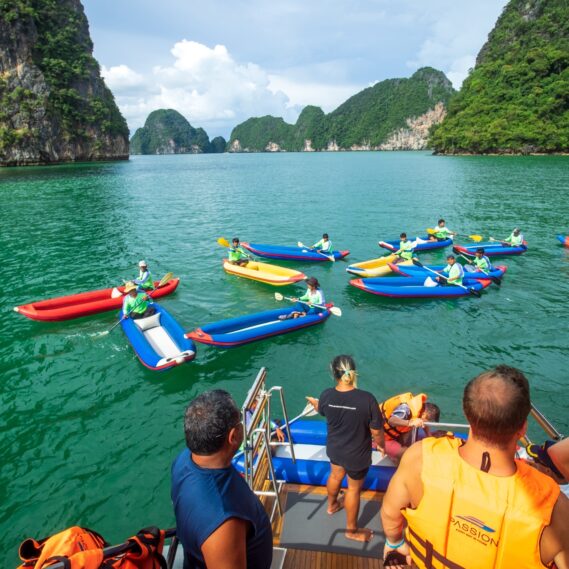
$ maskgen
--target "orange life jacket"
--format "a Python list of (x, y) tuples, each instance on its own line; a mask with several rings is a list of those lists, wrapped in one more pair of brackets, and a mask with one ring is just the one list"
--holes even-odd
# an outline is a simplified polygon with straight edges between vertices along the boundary
[(411, 430), (411, 427), (404, 427), (400, 426), (396, 427), (390, 425), (388, 421), (395, 409), (402, 404), (407, 404), (410, 409), (412, 418), (419, 418), (428, 397), (424, 394), (413, 395), (410, 391), (390, 398), (378, 405), (384, 422), (383, 430), (387, 439), (397, 439), (403, 434)]
[(422, 441), (423, 460), (422, 465), (423, 496), (417, 508), (402, 510), (407, 522), (406, 536), (414, 563), (421, 569), (533, 569), (544, 566), (541, 561), (539, 544), (543, 529), (550, 524), (552, 511), (560, 493), (559, 487), (553, 480), (522, 461), (516, 461), (517, 473), (508, 477), (498, 477), (475, 468), (462, 459), (457, 451), (462, 441), (452, 438), (427, 438)]
[(162, 555), (165, 532), (154, 527), (141, 530), (137, 535), (130, 538), (127, 542), (130, 546), (123, 549), (119, 546), (122, 552), (104, 556), (103, 548), (109, 545), (100, 535), (89, 529), (74, 526), (50, 537), (37, 541), (31, 538), (24, 541), (20, 546), (19, 554), (23, 562), (17, 569), (46, 569), (60, 562), (64, 564), (65, 569), (166, 569), (166, 562)]

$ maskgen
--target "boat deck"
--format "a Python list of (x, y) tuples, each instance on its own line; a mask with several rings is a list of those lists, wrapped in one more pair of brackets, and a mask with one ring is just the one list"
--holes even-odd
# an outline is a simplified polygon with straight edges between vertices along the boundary
[[(383, 569), (382, 559), (365, 557), (359, 555), (338, 553), (324, 551), (297, 549), (286, 547), (287, 552), (282, 569), (289, 569), (377, 569)], [(292, 484), (284, 484), (281, 494), (281, 502), (284, 506), (287, 501), (287, 493), (292, 492), (302, 494), (304, 498), (316, 497), (320, 499), (327, 494), (325, 487), (321, 487)], [(273, 524), (273, 542), (275, 547), (281, 547), (281, 536), (286, 519), (286, 510), (282, 518), (276, 513)], [(373, 491), (364, 491), (361, 496), (363, 500), (381, 502), (384, 494)], [(263, 496), (262, 500), (269, 514), (273, 505), (273, 498)], [(307, 540), (310, 540), (311, 527), (307, 523), (306, 532)], [(338, 515), (345, 521), (345, 514), (342, 510)], [(318, 521), (314, 520), (310, 525), (314, 526)], [(375, 535), (373, 539), (379, 539)]]

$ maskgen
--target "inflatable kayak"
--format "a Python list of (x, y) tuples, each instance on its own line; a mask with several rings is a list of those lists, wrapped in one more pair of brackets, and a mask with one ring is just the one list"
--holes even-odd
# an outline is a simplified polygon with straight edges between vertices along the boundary
[[(122, 294), (116, 298), (112, 297), (114, 288), (93, 291), (65, 296), (18, 306), (14, 308), (15, 311), (33, 320), (48, 321), (58, 321), (72, 319), (107, 311), (121, 309), (124, 298)], [(171, 294), (178, 286), (180, 278), (173, 278), (161, 287), (148, 294), (155, 299)], [(117, 290), (123, 293), (125, 286), (119, 286)], [(153, 285), (157, 286), (160, 282), (156, 281)]]
[[(293, 306), (272, 310), (220, 321), (215, 323), (211, 323), (187, 333), (186, 337), (198, 342), (221, 347), (235, 347), (273, 336), (287, 333), (307, 327), (323, 323), (330, 315), (330, 310), (325, 310), (318, 314), (307, 315), (303, 317), (281, 320), (278, 316), (287, 316), (293, 312)], [(327, 308), (333, 305), (327, 303)]]
[[(158, 304), (153, 304), (157, 311), (154, 315), (144, 318), (136, 319), (128, 318), (121, 321), (121, 326), (138, 357), (142, 364), (153, 370), (164, 370), (192, 360), (196, 357), (196, 347), (193, 341), (186, 338), (183, 329), (167, 311)], [(122, 310), (120, 316), (124, 315)]]
[(339, 251), (333, 251), (328, 255), (322, 254), (307, 248), (302, 248), (295, 246), (282, 246), (263, 244), (257, 244), (241, 242), (241, 245), (257, 256), (274, 259), (306, 261), (312, 262), (331, 261), (328, 257), (333, 255), (336, 260), (340, 260), (349, 254), (349, 250)]
[[(398, 256), (394, 255), (389, 255), (379, 258), (350, 265), (346, 269), (347, 272), (362, 278), (379, 277), (388, 275), (392, 273), (393, 269), (390, 264), (394, 263), (397, 260)], [(399, 264), (402, 265), (412, 265), (412, 261), (404, 261)]]
[[(422, 251), (443, 248), (453, 244), (452, 238), (447, 239), (440, 241), (429, 241), (428, 236), (409, 238), (410, 241), (414, 243), (414, 251)], [(378, 241), (379, 246), (392, 251), (398, 251), (400, 244), (400, 240), (382, 241)]]
[(557, 235), (557, 239), (566, 247), (569, 247), (569, 236), (563, 235), (559, 234), (561, 235)]
[[(402, 264), (391, 265), (393, 271), (404, 276), (409, 276), (413, 277), (421, 275), (425, 277), (430, 275), (435, 276), (426, 269), (437, 272), (442, 272), (446, 265), (432, 265), (421, 267), (413, 265), (409, 266), (402, 266)], [(496, 265), (487, 273), (475, 270), (469, 270), (470, 265), (466, 265), (464, 268), (466, 278), (486, 279), (490, 277), (501, 278), (507, 270), (507, 266), (503, 265)]]
[[(351, 285), (370, 293), (382, 296), (396, 298), (448, 298), (468, 296), (472, 293), (461, 287), (453, 285), (444, 286), (440, 285), (434, 286), (425, 286), (426, 276), (419, 277), (387, 277), (367, 279), (355, 279), (350, 281)], [(493, 282), (489, 279), (470, 279), (466, 278), (463, 281), (464, 286), (479, 291), (489, 286)]]
[(299, 271), (265, 263), (253, 261), (248, 262), (245, 266), (236, 265), (224, 260), (223, 267), (227, 273), (254, 280), (275, 286), (282, 286), (292, 284), (306, 279), (306, 275)]
[(516, 255), (522, 254), (526, 252), (528, 248), (526, 243), (524, 240), (523, 245), (517, 246), (513, 246), (505, 245), (500, 242), (494, 242), (478, 243), (474, 245), (464, 246), (459, 246), (457, 245), (453, 247), (453, 252), (473, 257), (478, 248), (484, 248), (485, 253), (484, 254), (489, 257), (497, 256)]
[[(274, 446), (272, 460), (277, 480), (283, 480), (289, 483), (325, 486), (330, 472), (330, 461), (326, 454), (327, 425), (325, 421), (319, 420), (298, 420), (290, 424), (291, 436), (294, 446), (295, 462), (293, 462), (289, 446)], [(378, 491), (385, 491), (396, 469), (392, 461), (386, 456), (377, 451), (372, 451), (372, 463), (364, 481), (363, 488)], [(234, 465), (238, 471), (243, 472), (243, 455), (239, 454), (234, 460)], [(348, 485), (346, 477), (342, 484), (343, 488)]]

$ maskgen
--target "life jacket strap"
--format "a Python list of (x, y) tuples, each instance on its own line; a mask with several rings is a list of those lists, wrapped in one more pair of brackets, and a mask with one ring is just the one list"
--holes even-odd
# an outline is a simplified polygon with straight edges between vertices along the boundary
[[(412, 551), (415, 555), (424, 565), (424, 569), (437, 569), (432, 562), (434, 560), (441, 564), (443, 568), (450, 569), (466, 569), (466, 568), (451, 561), (434, 550), (432, 543), (427, 540), (423, 540), (412, 528), (408, 526), (407, 529), (411, 538), (409, 541), (409, 545)], [(417, 543), (424, 549), (424, 553), (420, 551), (416, 544)]]

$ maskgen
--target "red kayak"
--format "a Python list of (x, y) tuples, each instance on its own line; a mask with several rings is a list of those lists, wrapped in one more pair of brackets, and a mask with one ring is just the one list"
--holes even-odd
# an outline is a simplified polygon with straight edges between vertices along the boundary
[[(113, 288), (99, 290), (76, 294), (27, 304), (15, 307), (15, 311), (33, 320), (48, 321), (58, 321), (72, 319), (107, 311), (121, 309), (124, 295), (112, 298)], [(156, 299), (172, 293), (177, 288), (180, 278), (172, 278), (162, 286), (150, 292), (149, 296)], [(116, 287), (122, 294), (125, 286)], [(159, 282), (155, 281), (154, 286), (158, 286)]]

